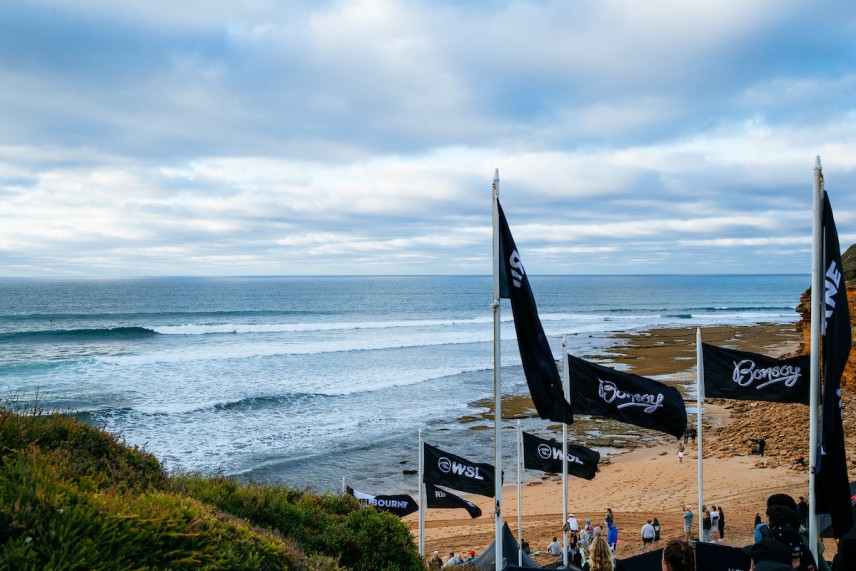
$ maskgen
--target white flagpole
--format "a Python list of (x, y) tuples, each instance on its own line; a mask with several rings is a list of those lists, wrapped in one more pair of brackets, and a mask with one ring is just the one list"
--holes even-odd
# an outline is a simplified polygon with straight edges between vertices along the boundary
[[(562, 451), (563, 449), (562, 464), (563, 516), (563, 566), (568, 567), (568, 533), (564, 526), (568, 519), (568, 471), (567, 467), (568, 447), (568, 428), (566, 423), (562, 423)], [(566, 339), (563, 334), (562, 343), (563, 375), (564, 397), (569, 403), (570, 397), (569, 376), (566, 343)]]
[(502, 538), (502, 453), (501, 430), (501, 390), (500, 325), (499, 250), (499, 216), (498, 212), (499, 180), (498, 170), (496, 168), (492, 186), (493, 254), (493, 301), (494, 339), (494, 389), (495, 411), (495, 552), (495, 565), (496, 571), (502, 571), (503, 567), (502, 555), (503, 551)]
[(424, 543), (425, 517), (425, 487), (423, 483), (424, 465), (424, 458), (423, 435), (422, 428), (418, 432), (419, 449), (418, 462), (418, 517), (418, 523), (419, 529), (418, 533), (419, 549), (419, 554), (424, 558), (425, 554)]
[(522, 543), (523, 539), (522, 534), (522, 498), (521, 475), (522, 464), (521, 455), (522, 436), (520, 422), (518, 419), (517, 424), (517, 498), (518, 520), (518, 565), (522, 567), (523, 563), (523, 550)]
[(810, 424), (809, 493), (809, 546), (817, 562), (818, 558), (818, 519), (816, 511), (816, 492), (815, 481), (818, 453), (818, 414), (820, 383), (820, 360), (822, 325), (822, 306), (824, 294), (823, 276), (822, 233), (822, 173), (820, 157), (816, 156), (814, 171), (813, 200), (812, 265), (811, 300), (810, 370)]
[(702, 341), (700, 328), (697, 328), (697, 336), (696, 340), (697, 348), (697, 445), (698, 467), (698, 509), (699, 541), (702, 541), (703, 535), (703, 514), (702, 510), (703, 502), (703, 448), (702, 444), (703, 434), (702, 426), (703, 412), (704, 388), (704, 373), (703, 362)]

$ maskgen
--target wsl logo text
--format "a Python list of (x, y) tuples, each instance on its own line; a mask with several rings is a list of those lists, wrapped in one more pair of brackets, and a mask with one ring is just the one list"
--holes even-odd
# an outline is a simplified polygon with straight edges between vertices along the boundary
[(823, 333), (825, 336), (827, 322), (832, 316), (835, 309), (836, 303), (835, 299), (838, 294), (841, 281), (841, 273), (837, 268), (834, 260), (832, 260), (825, 275), (825, 318), (823, 321)]
[(478, 480), (485, 480), (479, 473), (479, 467), (467, 465), (452, 461), (445, 457), (438, 458), (438, 467), (442, 472), (447, 474), (451, 473), (457, 475)]
[[(541, 458), (547, 460), (561, 460), (563, 456), (562, 450), (553, 447), (546, 444), (540, 444), (538, 447), (538, 453)], [(568, 457), (568, 461), (576, 464), (583, 465), (583, 462), (577, 457), (569, 453)]]
[(513, 280), (514, 287), (521, 288), (521, 282), (525, 273), (518, 251), (514, 250), (509, 257), (509, 264), (511, 268), (511, 273)]

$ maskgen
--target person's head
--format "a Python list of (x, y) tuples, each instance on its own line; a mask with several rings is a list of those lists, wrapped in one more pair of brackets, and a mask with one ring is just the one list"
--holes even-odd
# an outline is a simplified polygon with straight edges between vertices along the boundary
[(790, 509), (796, 511), (797, 508), (796, 503), (790, 495), (782, 493), (777, 493), (779, 494), (774, 494), (768, 497), (767, 502), (767, 508), (776, 505), (785, 507)]
[(652, 524), (653, 520), (649, 518), (647, 521), (648, 524)]
[(596, 526), (593, 530), (592, 534), (594, 538), (595, 537), (601, 537), (602, 535), (602, 529), (600, 526)]
[(662, 571), (695, 571), (694, 553), (689, 544), (684, 540), (673, 539), (668, 542), (663, 550), (662, 567)]
[(553, 542), (557, 542), (557, 536), (554, 536), (553, 538)]
[(795, 510), (781, 505), (771, 505), (766, 512), (768, 522), (771, 527), (776, 526), (788, 526), (798, 531), (800, 527), (800, 521), (799, 516)]
[(711, 511), (716, 511), (717, 509), (715, 505), (712, 505), (711, 507)]
[(789, 549), (792, 560), (793, 559), (799, 560), (802, 553), (802, 543), (800, 534), (789, 526), (770, 526), (770, 530), (772, 537), (784, 545)]
[(659, 525), (659, 522), (657, 517), (654, 517), (653, 520), (653, 524), (655, 525)]
[(790, 551), (783, 543), (771, 538), (764, 537), (758, 542), (743, 549), (748, 553), (754, 564), (764, 561), (770, 561), (779, 563), (790, 566), (792, 562)]
[(436, 549), (433, 553), (433, 554), (435, 557), (439, 557), (440, 555), (439, 551), (437, 550)]
[(603, 537), (598, 536), (593, 541), (590, 548), (589, 565), (591, 571), (614, 571), (614, 558), (611, 549)]

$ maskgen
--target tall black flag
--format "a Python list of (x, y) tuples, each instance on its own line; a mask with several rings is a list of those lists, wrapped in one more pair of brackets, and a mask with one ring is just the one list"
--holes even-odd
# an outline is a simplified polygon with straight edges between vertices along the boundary
[(401, 517), (405, 516), (418, 511), (418, 505), (412, 497), (404, 494), (400, 495), (372, 495), (360, 492), (348, 486), (346, 489), (347, 493), (351, 494), (363, 504), (372, 506), (381, 511), (387, 511)]
[(677, 389), (647, 378), (615, 370), (588, 362), (568, 354), (573, 412), (583, 414), (589, 414), (613, 418), (623, 422), (664, 432), (680, 438), (687, 427), (687, 416), (683, 398)]
[[(563, 473), (562, 463), (563, 451), (561, 443), (540, 438), (526, 432), (522, 432), (523, 440), (523, 448), (524, 468), (532, 469), (550, 473)], [(600, 454), (596, 451), (580, 445), (568, 444), (568, 473), (574, 476), (590, 480), (594, 478), (598, 469)]]
[(560, 376), (547, 339), (542, 327), (530, 285), (503, 211), (497, 199), (499, 219), (499, 272), (500, 298), (510, 298), (518, 345), (525, 375), (532, 399), (539, 416), (544, 419), (569, 424), (573, 422), (573, 414), (569, 403), (564, 398)]
[(842, 537), (853, 524), (843, 430), (840, 380), (849, 356), (851, 345), (851, 330), (846, 285), (843, 275), (838, 237), (828, 196), (824, 190), (823, 201), (823, 236), (824, 304), (825, 312), (823, 322), (823, 391), (821, 421), (821, 439), (815, 478), (816, 500), (816, 513), (830, 513), (835, 537)]
[(706, 344), (702, 344), (704, 379), (704, 396), (729, 399), (809, 404), (810, 378), (810, 357), (805, 355), (787, 359), (777, 359), (756, 353), (746, 352)]
[(482, 511), (477, 505), (447, 491), (441, 489), (432, 484), (425, 484), (427, 500), (427, 508), (434, 508), (466, 509), (472, 518), (477, 518), (482, 515)]
[(495, 496), (495, 471), (493, 466), (485, 463), (474, 463), (463, 458), (441, 450), (423, 442), (424, 452), (424, 467), (423, 482), (427, 484), (437, 484), (461, 491), (491, 497)]

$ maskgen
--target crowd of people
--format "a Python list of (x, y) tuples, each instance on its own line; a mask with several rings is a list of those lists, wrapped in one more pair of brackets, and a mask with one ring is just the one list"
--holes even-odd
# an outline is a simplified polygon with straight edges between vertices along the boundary
[[(809, 509), (804, 496), (797, 502), (790, 495), (779, 493), (768, 496), (764, 519), (760, 512), (756, 512), (753, 526), (754, 543), (742, 549), (752, 561), (754, 571), (782, 571), (786, 569), (804, 571), (852, 571), (854, 562), (842, 560), (838, 555), (830, 565), (823, 556), (823, 545), (819, 542), (820, 557), (816, 559), (809, 547), (807, 526)], [(563, 531), (569, 534), (568, 551), (568, 562), (584, 571), (620, 571), (625, 567), (615, 553), (618, 541), (618, 529), (612, 509), (607, 509), (602, 525), (594, 525), (588, 517), (582, 526), (572, 513), (563, 526)], [(683, 510), (684, 538), (667, 541), (662, 552), (662, 571), (695, 571), (695, 550), (693, 546), (693, 527), (694, 513), (688, 505)], [(704, 543), (721, 542), (725, 537), (725, 518), (722, 506), (702, 507), (702, 535), (698, 540)], [(656, 517), (649, 517), (640, 532), (642, 553), (659, 549), (661, 540), (660, 523)], [(440, 558), (439, 552), (435, 551), (430, 567), (436, 569), (465, 563), (475, 557), (474, 552), (463, 558), (452, 553), (445, 562)], [(563, 547), (556, 535), (545, 549), (546, 554), (556, 557), (563, 556)]]

